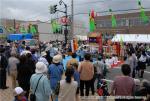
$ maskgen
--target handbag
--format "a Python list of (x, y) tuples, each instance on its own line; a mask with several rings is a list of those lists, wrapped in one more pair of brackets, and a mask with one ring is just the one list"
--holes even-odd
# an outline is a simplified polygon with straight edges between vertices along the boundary
[(35, 89), (34, 93), (30, 94), (30, 101), (36, 101), (36, 96), (35, 95), (39, 82), (43, 75), (39, 78), (39, 79), (37, 83), (37, 85)]

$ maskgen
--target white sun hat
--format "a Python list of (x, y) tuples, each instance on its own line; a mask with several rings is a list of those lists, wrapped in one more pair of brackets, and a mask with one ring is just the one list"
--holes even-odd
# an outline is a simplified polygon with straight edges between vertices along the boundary
[(53, 58), (53, 63), (58, 63), (62, 60), (62, 56), (60, 55), (55, 55)]
[(47, 53), (45, 52), (41, 52), (41, 55), (42, 57), (47, 55)]
[(37, 62), (36, 64), (36, 68), (35, 72), (38, 73), (45, 73), (47, 70), (47, 66), (42, 62)]

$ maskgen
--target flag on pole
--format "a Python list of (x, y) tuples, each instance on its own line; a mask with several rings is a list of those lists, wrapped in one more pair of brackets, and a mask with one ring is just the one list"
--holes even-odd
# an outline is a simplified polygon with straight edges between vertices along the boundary
[(140, 8), (140, 16), (144, 23), (148, 23), (149, 21), (148, 15), (147, 17), (144, 10), (144, 9), (141, 4), (141, 0), (138, 0), (138, 4)]
[(109, 11), (111, 14), (111, 18), (112, 26), (113, 28), (117, 26), (117, 22), (115, 17), (113, 13), (112, 14), (112, 9), (109, 9)]
[(96, 28), (95, 23), (95, 19), (94, 19), (96, 15), (93, 9), (89, 14), (89, 23), (90, 27), (89, 25), (90, 29), (90, 32), (93, 32)]

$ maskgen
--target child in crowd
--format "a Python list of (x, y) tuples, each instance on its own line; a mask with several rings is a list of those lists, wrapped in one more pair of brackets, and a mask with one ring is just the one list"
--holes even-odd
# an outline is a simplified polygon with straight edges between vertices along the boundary
[(14, 100), (12, 101), (28, 101), (26, 97), (25, 96), (25, 91), (20, 87), (16, 87), (14, 90)]

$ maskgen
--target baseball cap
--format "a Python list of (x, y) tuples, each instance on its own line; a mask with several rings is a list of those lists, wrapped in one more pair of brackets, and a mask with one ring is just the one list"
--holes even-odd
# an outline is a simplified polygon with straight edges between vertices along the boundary
[(20, 87), (16, 87), (14, 90), (14, 96), (20, 95), (24, 95), (26, 92)]

